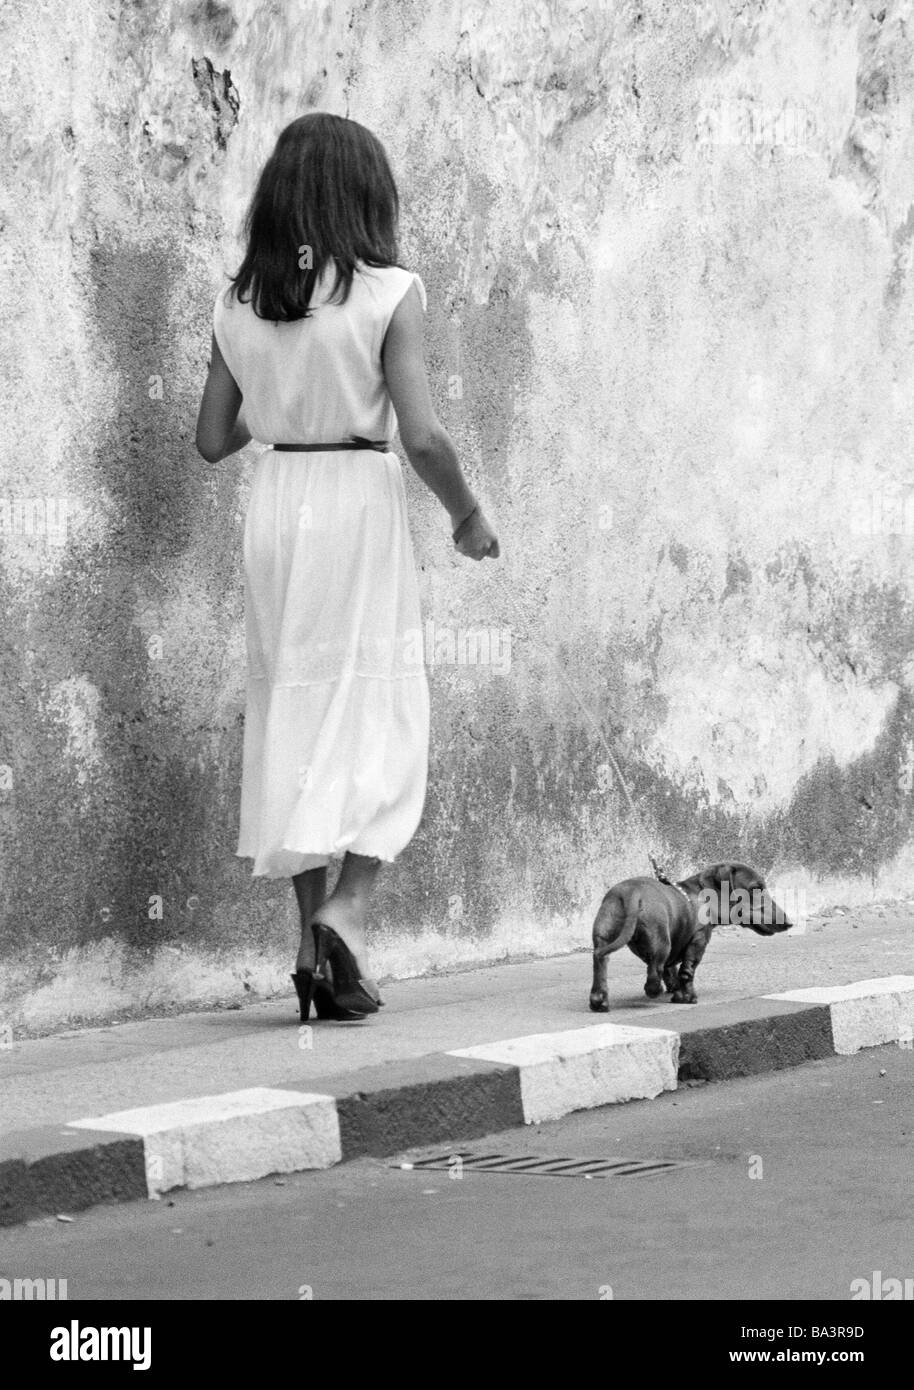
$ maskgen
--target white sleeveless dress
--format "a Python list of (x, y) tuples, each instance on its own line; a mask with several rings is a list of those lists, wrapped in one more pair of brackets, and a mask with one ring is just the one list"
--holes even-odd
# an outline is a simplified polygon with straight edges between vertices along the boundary
[[(238, 856), (253, 858), (253, 876), (286, 877), (320, 865), (344, 850), (389, 861), (406, 846), (420, 822), (426, 788), (429, 734), (429, 696), (422, 652), (419, 598), (400, 461), (393, 452), (353, 451), (302, 453), (265, 450), (256, 462), (244, 533), (247, 686)], [(397, 421), (381, 370), (381, 346), (394, 309), (414, 282), (426, 307), (425, 289), (419, 276), (398, 268), (358, 267), (346, 305), (327, 303), (334, 279), (331, 265), (316, 286), (312, 317), (293, 323), (265, 322), (223, 290), (215, 303), (213, 326), (217, 344), (243, 396), (243, 416), (254, 439), (266, 443), (392, 439)]]

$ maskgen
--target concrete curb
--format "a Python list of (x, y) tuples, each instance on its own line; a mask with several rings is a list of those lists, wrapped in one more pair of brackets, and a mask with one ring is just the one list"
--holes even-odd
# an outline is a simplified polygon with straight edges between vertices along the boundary
[(791, 1001), (823, 1005), (829, 1009), (836, 1054), (851, 1055), (862, 1048), (895, 1041), (910, 1042), (914, 1037), (914, 980), (908, 976), (894, 976), (857, 982), (850, 985), (796, 990), (767, 996), (771, 1000)]
[(844, 986), (804, 990), (676, 1012), (677, 1030), (596, 1022), (584, 1028), (505, 1040), (353, 1072), (323, 1081), (321, 1093), (266, 1087), (190, 1099), (75, 1120), (62, 1127), (0, 1136), (0, 1225), (174, 1190), (251, 1180), (277, 1173), (325, 1168), (361, 1156), (385, 1157), (413, 1147), (461, 1142), (509, 1128), (556, 1119), (574, 1111), (656, 1096), (688, 1080), (720, 1080), (758, 1074), (890, 1042), (911, 1045), (914, 1034), (914, 976), (896, 976)]
[(676, 1089), (679, 1047), (679, 1033), (646, 1027), (601, 1024), (586, 1028), (518, 1038), (455, 1051), (450, 1056), (475, 1058), (516, 1068), (525, 1123), (543, 1123), (574, 1111), (636, 1099), (652, 1099), (662, 1091)]

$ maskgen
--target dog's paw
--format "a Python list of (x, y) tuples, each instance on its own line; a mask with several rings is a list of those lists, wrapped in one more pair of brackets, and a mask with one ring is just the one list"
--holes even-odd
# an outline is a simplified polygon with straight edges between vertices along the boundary
[(681, 988), (677, 988), (673, 994), (671, 1002), (681, 1004), (693, 1004), (697, 1003), (697, 997), (694, 990), (685, 990)]
[(609, 1012), (609, 1007), (608, 998), (605, 994), (591, 993), (589, 1000), (589, 1006), (591, 1011), (596, 1012)]

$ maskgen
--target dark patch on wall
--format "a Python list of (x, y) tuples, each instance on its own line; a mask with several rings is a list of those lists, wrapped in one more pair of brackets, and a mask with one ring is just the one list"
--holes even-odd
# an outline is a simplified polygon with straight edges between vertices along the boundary
[(4, 678), (0, 686), (0, 762), (12, 768), (12, 787), (0, 792), (0, 939), (6, 960), (23, 951), (33, 953), (34, 985), (38, 985), (51, 972), (58, 943), (73, 939), (82, 909), (80, 883), (92, 877), (95, 861), (93, 839), (85, 843), (78, 809), (74, 804), (72, 777), (64, 761), (59, 734), (37, 716), (46, 687), (44, 653), (40, 634), (34, 634), (33, 607), (41, 598), (30, 589), (21, 593), (0, 573), (0, 605), (5, 616), (1, 654)]
[(200, 474), (188, 468), (188, 425), (185, 402), (174, 400), (173, 344), (169, 316), (169, 287), (181, 278), (180, 250), (162, 246), (154, 250), (111, 241), (92, 248), (90, 267), (94, 292), (93, 313), (102, 359), (113, 360), (117, 374), (112, 384), (116, 408), (93, 462), (105, 492), (113, 498), (113, 531), (108, 537), (131, 569), (138, 562), (165, 562), (186, 549), (202, 492), (193, 482)]
[[(903, 776), (905, 746), (914, 736), (914, 701), (905, 692), (873, 748), (842, 769), (829, 757), (801, 779), (787, 807), (750, 820), (745, 808), (737, 807), (731, 798), (712, 803), (704, 791), (682, 788), (675, 782), (630, 760), (620, 760), (636, 806), (647, 827), (656, 827), (654, 847), (674, 874), (728, 857), (740, 858), (767, 872), (775, 862), (796, 863), (821, 876), (836, 874), (872, 878), (895, 858), (914, 833), (914, 795)], [(585, 761), (580, 764), (580, 798), (595, 792)]]
[(303, 106), (307, 109), (320, 107), (320, 99), (326, 87), (327, 71), (324, 67), (321, 75), (313, 78), (308, 85), (303, 96)]
[(208, 58), (204, 57), (199, 61), (192, 58), (192, 74), (204, 105), (209, 109), (212, 117), (217, 147), (222, 150), (226, 149), (229, 138), (237, 123), (240, 106), (240, 95), (232, 83), (229, 69), (218, 73)]
[(804, 550), (792, 550), (788, 551), (781, 550), (765, 566), (766, 577), (772, 582), (785, 582), (792, 588), (800, 581), (804, 583), (808, 591), (812, 590), (818, 582), (814, 566), (808, 553)]
[(224, 47), (232, 37), (239, 26), (229, 5), (217, 3), (217, 0), (202, 0), (189, 15), (190, 22), (206, 29), (217, 46)]
[(888, 102), (890, 87), (889, 72), (880, 64), (871, 70), (863, 73), (858, 82), (858, 104), (870, 112), (881, 113), (884, 109)]
[(841, 152), (834, 161), (833, 172), (848, 177), (855, 182), (866, 206), (871, 207), (882, 200), (883, 180), (879, 154), (867, 148), (870, 131), (878, 134), (877, 148), (881, 148), (889, 108), (897, 91), (896, 72), (902, 83), (906, 80), (911, 58), (910, 41), (905, 34), (903, 21), (895, 25), (891, 34), (882, 28), (886, 11), (875, 14), (871, 10), (858, 28), (859, 48), (855, 119)]
[(689, 552), (686, 546), (678, 542), (671, 541), (666, 549), (672, 564), (683, 574), (687, 571), (689, 563)]
[(839, 664), (845, 664), (855, 676), (864, 670), (869, 678), (903, 680), (905, 666), (914, 647), (914, 608), (904, 587), (895, 583), (834, 585), (825, 575), (814, 575), (807, 581), (810, 597), (810, 619), (806, 629), (809, 643), (820, 655), (823, 664), (833, 669)]
[[(32, 627), (41, 662), (21, 666), (17, 676), (23, 702), (39, 710), (50, 685), (73, 673), (93, 683), (100, 695), (96, 728), (100, 764), (79, 787), (65, 731), (50, 714), (22, 726), (16, 742), (14, 824), (5, 828), (5, 859), (13, 872), (7, 877), (2, 936), (12, 954), (31, 947), (29, 927), (39, 933), (48, 961), (36, 964), (35, 987), (43, 983), (55, 958), (66, 948), (111, 936), (145, 953), (182, 938), (192, 918), (194, 945), (208, 938), (222, 902), (233, 896), (231, 852), (237, 809), (230, 792), (240, 779), (240, 727), (225, 728), (213, 753), (214, 728), (197, 740), (181, 738), (178, 713), (156, 692), (141, 633), (132, 625), (132, 584), (126, 571), (108, 568), (104, 553), (84, 548), (47, 587)], [(164, 920), (149, 910), (154, 894), (164, 899)], [(3, 712), (2, 728), (15, 728)], [(187, 908), (191, 893), (200, 901)]]
[(894, 307), (903, 295), (904, 282), (911, 253), (910, 249), (914, 231), (914, 203), (908, 207), (907, 215), (894, 232), (892, 238), (893, 253), (892, 268), (885, 288), (883, 300), (886, 307)]
[(914, 823), (914, 795), (903, 775), (903, 752), (914, 736), (914, 700), (905, 690), (874, 747), (845, 768), (839, 768), (829, 758), (799, 781), (783, 826), (782, 857), (796, 860), (813, 872), (823, 875), (833, 873), (874, 878), (882, 866), (891, 862), (910, 839)]
[(848, 178), (856, 184), (864, 205), (870, 207), (878, 198), (880, 191), (879, 170), (875, 158), (865, 147), (861, 140), (853, 132), (847, 136), (841, 152), (834, 161), (834, 173)]
[(746, 589), (751, 581), (751, 573), (748, 563), (741, 557), (729, 555), (727, 565), (725, 586), (721, 596), (721, 601)]
[[(3, 742), (16, 749), (14, 818), (1, 819), (7, 872), (2, 935), (12, 954), (30, 950), (30, 927), (41, 940), (34, 983), (41, 985), (60, 950), (111, 935), (143, 954), (169, 942), (224, 943), (224, 904), (238, 896), (245, 873), (234, 855), (241, 748), (241, 719), (209, 724), (190, 738), (182, 732), (182, 715), (156, 681), (145, 632), (136, 622), (137, 600), (167, 590), (174, 561), (182, 556), (202, 528), (213, 530), (212, 499), (190, 437), (193, 404), (182, 397), (168, 316), (168, 298), (180, 270), (171, 252), (102, 243), (91, 259), (96, 355), (116, 368), (111, 378), (113, 414), (87, 467), (99, 475), (98, 493), (110, 500), (110, 523), (102, 543), (76, 535), (56, 572), (27, 594), (10, 593), (10, 611), (23, 613), (17, 631), (28, 629), (35, 660), (16, 659), (17, 700), (2, 713)], [(65, 729), (52, 714), (28, 719), (56, 682), (84, 677), (100, 694), (95, 728), (100, 766), (85, 770), (85, 784), (79, 787)], [(210, 606), (222, 603), (230, 574), (240, 591), (240, 541), (233, 531), (231, 544), (216, 543), (201, 584)], [(212, 650), (206, 650), (207, 626), (201, 622), (198, 647), (166, 658), (219, 669), (219, 637), (212, 632)], [(236, 943), (259, 940), (248, 921), (239, 920)], [(152, 895), (164, 897), (164, 921), (149, 913)], [(209, 317), (203, 303), (193, 314)]]

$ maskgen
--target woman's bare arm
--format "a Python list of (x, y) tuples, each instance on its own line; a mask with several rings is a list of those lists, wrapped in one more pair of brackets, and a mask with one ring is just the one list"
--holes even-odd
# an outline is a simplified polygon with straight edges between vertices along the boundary
[(211, 348), (211, 360), (199, 411), (196, 430), (196, 447), (203, 458), (212, 464), (240, 450), (252, 439), (239, 416), (243, 397), (226, 364), (213, 334)]
[[(429, 391), (422, 341), (423, 313), (418, 290), (415, 283), (404, 296), (393, 315), (382, 346), (382, 361), (385, 378), (398, 421), (401, 441), (411, 464), (419, 476), (449, 512), (453, 530), (477, 507), (477, 501), (462, 472), (453, 443), (436, 416)], [(481, 511), (477, 512), (458, 545), (461, 552), (478, 559), (499, 554), (498, 540)]]

